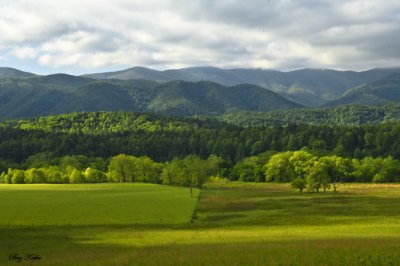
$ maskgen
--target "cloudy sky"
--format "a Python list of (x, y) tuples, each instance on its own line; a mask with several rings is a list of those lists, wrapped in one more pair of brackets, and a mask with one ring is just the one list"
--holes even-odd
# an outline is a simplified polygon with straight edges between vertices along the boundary
[(214, 66), (226, 68), (265, 68), (287, 70), (309, 67), (361, 70), (370, 68), (400, 66), (400, 0), (394, 0), (247, 0), (108, 0), (0, 0), (0, 66), (8, 66), (42, 74), (61, 72), (76, 74), (92, 72), (117, 70), (135, 66), (143, 66), (159, 69), (178, 68), (192, 66)]

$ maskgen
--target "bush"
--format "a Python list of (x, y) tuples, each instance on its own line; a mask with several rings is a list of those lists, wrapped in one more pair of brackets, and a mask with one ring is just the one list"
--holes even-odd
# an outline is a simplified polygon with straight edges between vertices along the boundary
[(22, 170), (14, 170), (12, 175), (11, 180), (13, 184), (24, 184), (25, 182), (25, 172)]

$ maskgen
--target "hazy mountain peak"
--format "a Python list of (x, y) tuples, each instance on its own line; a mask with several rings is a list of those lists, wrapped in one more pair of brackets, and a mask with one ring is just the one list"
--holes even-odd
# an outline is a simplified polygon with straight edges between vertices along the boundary
[(31, 77), (36, 76), (35, 74), (27, 72), (22, 71), (14, 68), (6, 67), (0, 67), (0, 78), (27, 78)]

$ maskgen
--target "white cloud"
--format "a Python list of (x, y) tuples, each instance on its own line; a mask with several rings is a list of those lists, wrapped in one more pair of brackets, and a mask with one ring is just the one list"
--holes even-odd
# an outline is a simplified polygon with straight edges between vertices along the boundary
[(0, 0), (0, 56), (9, 60), (35, 60), (38, 66), (61, 69), (70, 69), (95, 71), (97, 69), (114, 68), (141, 65), (159, 68), (165, 68), (201, 65), (211, 65), (223, 67), (256, 67), (286, 69), (306, 67), (326, 67), (348, 69), (364, 69), (370, 67), (396, 65), (400, 58), (400, 2), (396, 0), (381, 2), (373, 0), (350, 0), (345, 2), (330, 0), (254, 0), (250, 1), (228, 0), (196, 0), (192, 1), (176, 0), (116, 0), (112, 1), (100, 0), (77, 0), (61, 1), (47, 0), (37, 1), (15, 0), (10, 1)]
[(17, 47), (12, 50), (11, 53), (13, 55), (17, 58), (20, 59), (34, 59), (37, 57), (38, 53), (37, 49), (34, 48), (29, 46), (25, 46), (23, 47)]

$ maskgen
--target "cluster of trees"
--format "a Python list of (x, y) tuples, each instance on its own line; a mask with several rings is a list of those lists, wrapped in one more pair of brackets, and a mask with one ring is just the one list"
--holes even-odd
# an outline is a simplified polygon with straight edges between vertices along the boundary
[[(365, 157), (361, 159), (341, 157), (336, 155), (319, 155), (303, 149), (299, 151), (294, 151), (281, 152), (271, 151), (263, 153), (258, 156), (251, 156), (237, 163), (228, 171), (230, 180), (237, 180), (247, 182), (291, 182), (300, 176), (305, 181), (309, 175), (328, 176), (331, 178), (336, 178), (340, 181), (349, 182), (367, 183), (372, 182), (377, 183), (400, 182), (400, 162), (391, 156), (385, 157)], [(340, 173), (340, 177), (335, 177), (337, 169)], [(319, 166), (323, 168), (320, 172), (316, 170)], [(332, 179), (333, 183), (337, 179)]]
[(56, 184), (67, 183), (97, 183), (108, 182), (109, 180), (105, 172), (101, 171), (97, 169), (88, 167), (83, 172), (77, 169), (72, 167), (66, 170), (64, 170), (56, 166), (50, 166), (52, 167), (30, 168), (26, 170), (16, 169), (9, 168), (7, 172), (3, 172), (0, 177), (0, 179), (6, 183), (11, 184), (23, 184), (46, 183), (52, 183)]
[[(174, 185), (202, 187), (209, 177), (214, 175), (218, 175), (223, 166), (224, 162), (221, 158), (213, 155), (206, 159), (202, 159), (194, 155), (188, 156), (183, 159), (175, 159), (164, 164), (155, 162), (147, 156), (140, 157), (130, 156), (123, 154), (111, 157), (106, 170), (98, 169), (91, 161), (89, 166), (82, 164), (82, 160), (88, 159), (84, 156), (68, 156), (61, 159), (59, 165), (50, 165), (46, 166), (29, 168), (25, 170), (10, 168), (0, 175), (0, 182), (12, 184), (39, 183), (93, 183), (116, 182), (142, 182)], [(97, 165), (101, 167), (102, 163)]]
[(345, 176), (350, 170), (350, 162), (342, 157), (332, 156), (316, 157), (305, 151), (297, 151), (295, 152), (287, 152), (273, 155), (266, 165), (266, 169), (265, 173), (267, 181), (284, 182), (291, 182), (292, 186), (299, 189), (301, 191), (306, 187), (311, 191), (319, 191), (322, 187), (325, 192), (332, 184), (335, 192), (338, 186), (342, 183)]
[(232, 176), (244, 181), (256, 181), (277, 182), (290, 182), (293, 187), (297, 188), (301, 191), (306, 188), (310, 191), (318, 191), (321, 189), (325, 190), (332, 187), (335, 192), (342, 182), (373, 182), (377, 183), (400, 182), (400, 162), (392, 157), (379, 158), (366, 157), (362, 159), (350, 159), (334, 155), (330, 156), (316, 156), (304, 150), (298, 151), (290, 151), (278, 153), (273, 155), (264, 163), (269, 154), (265, 154), (260, 157), (250, 157), (235, 165), (234, 170), (237, 174)]

